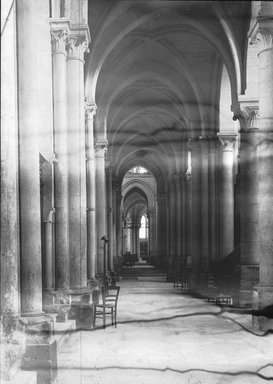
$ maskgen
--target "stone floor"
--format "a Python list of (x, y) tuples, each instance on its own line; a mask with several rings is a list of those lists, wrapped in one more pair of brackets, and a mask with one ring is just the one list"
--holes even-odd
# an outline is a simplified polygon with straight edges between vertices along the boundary
[(119, 282), (121, 289), (118, 307), (118, 322), (117, 329), (110, 325), (105, 329), (99, 328), (74, 333), (58, 354), (59, 372), (57, 382), (59, 384), (160, 384), (227, 384), (231, 383), (242, 384), (254, 384), (273, 382), (273, 334), (257, 335), (251, 332), (251, 320), (250, 316), (224, 310), (202, 299), (197, 299), (168, 283), (163, 275), (157, 273), (151, 268), (142, 266), (147, 272), (139, 276), (140, 271), (132, 269)]

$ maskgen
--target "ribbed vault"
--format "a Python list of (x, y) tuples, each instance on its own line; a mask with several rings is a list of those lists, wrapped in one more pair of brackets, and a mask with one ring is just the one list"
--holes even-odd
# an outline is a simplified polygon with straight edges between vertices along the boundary
[[(120, 181), (128, 169), (136, 164), (140, 164), (152, 171), (157, 181), (158, 188), (165, 191), (167, 175), (185, 170), (185, 143), (188, 138), (202, 136), (216, 136), (219, 129), (219, 96), (223, 64), (227, 69), (231, 85), (231, 99), (235, 99), (238, 93), (242, 92), (244, 75), (243, 71), (244, 51), (236, 37), (244, 35), (247, 29), (247, 23), (242, 23), (241, 15), (249, 6), (248, 2), (238, 2), (229, 7), (223, 2), (180, 1), (92, 1), (90, 8), (90, 29), (93, 40), (87, 64), (86, 83), (86, 92), (90, 101), (96, 101), (97, 111), (95, 125), (95, 136), (108, 138), (107, 158), (114, 164), (113, 174)], [(236, 14), (240, 15), (240, 24), (236, 22)]]

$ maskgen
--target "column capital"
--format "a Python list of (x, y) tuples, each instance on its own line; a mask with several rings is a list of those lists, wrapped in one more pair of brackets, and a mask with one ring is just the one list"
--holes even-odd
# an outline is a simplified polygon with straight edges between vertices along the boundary
[(247, 98), (243, 95), (240, 95), (237, 103), (232, 105), (230, 109), (234, 112), (233, 120), (239, 120), (240, 122), (240, 126), (242, 131), (253, 129), (257, 129), (259, 126), (259, 101), (255, 98)]
[(264, 1), (255, 3), (261, 3), (257, 5), (253, 4), (255, 8), (254, 16), (252, 19), (248, 35), (250, 39), (250, 44), (253, 44), (257, 42), (260, 51), (258, 55), (263, 52), (269, 50), (273, 50), (273, 5), (272, 1)]
[(78, 60), (83, 62), (84, 64), (84, 56), (85, 52), (88, 52), (88, 43), (85, 37), (79, 36), (73, 36), (68, 38), (67, 49), (68, 54), (67, 55), (67, 59), (70, 60)]
[(235, 142), (237, 137), (237, 133), (233, 132), (231, 133), (218, 133), (218, 135), (219, 141), (223, 148), (223, 151), (233, 152)]
[(95, 102), (93, 103), (87, 103), (86, 101), (85, 105), (85, 109), (86, 119), (88, 120), (92, 120), (92, 122), (96, 113), (97, 107), (97, 106)]
[(68, 29), (67, 29), (62, 28), (57, 30), (53, 29), (51, 31), (51, 37), (52, 49), (52, 53), (53, 55), (58, 54), (62, 54), (65, 56), (67, 56), (66, 47), (68, 40)]
[(107, 151), (108, 141), (105, 139), (100, 138), (98, 139), (97, 140), (95, 144), (95, 152), (97, 157), (99, 157), (99, 155), (103, 154), (104, 157), (104, 153)]
[(256, 39), (258, 43), (258, 46), (260, 49), (258, 56), (263, 52), (266, 51), (273, 50), (273, 25), (269, 25), (271, 26), (264, 27), (260, 27), (257, 32)]

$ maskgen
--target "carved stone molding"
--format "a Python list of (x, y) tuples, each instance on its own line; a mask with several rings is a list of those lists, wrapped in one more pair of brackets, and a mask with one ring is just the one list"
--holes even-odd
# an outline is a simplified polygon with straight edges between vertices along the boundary
[(223, 134), (225, 133), (221, 133), (219, 134), (218, 135), (219, 141), (222, 146), (224, 152), (225, 151), (232, 151), (234, 150), (234, 146), (237, 136), (237, 134), (235, 133), (231, 133)]
[(263, 52), (273, 49), (273, 26), (269, 27), (271, 28), (266, 27), (262, 27), (258, 29), (256, 37), (257, 43), (258, 41), (258, 46), (260, 49), (259, 55)]
[(85, 36), (75, 36), (71, 35), (73, 36), (69, 36), (67, 46), (67, 59), (70, 60), (79, 60), (83, 62), (84, 64), (84, 54), (89, 51), (88, 50), (88, 42)]
[(66, 56), (67, 52), (66, 51), (66, 47), (68, 40), (68, 30), (66, 29), (62, 29), (58, 30), (51, 30), (51, 34), (52, 50), (53, 55), (56, 54), (62, 54)]
[(95, 144), (95, 150), (96, 154), (103, 153), (103, 154), (107, 151), (108, 141), (105, 139), (97, 139), (96, 143)]
[(244, 96), (239, 96), (239, 102), (234, 105), (232, 105), (232, 110), (234, 113), (233, 120), (238, 120), (240, 121), (240, 125), (241, 131), (253, 129), (257, 129), (259, 126), (259, 104), (258, 100), (254, 99), (245, 99)]
[(96, 103), (85, 103), (85, 109), (86, 119), (88, 120), (92, 120), (92, 122), (96, 113), (97, 107)]

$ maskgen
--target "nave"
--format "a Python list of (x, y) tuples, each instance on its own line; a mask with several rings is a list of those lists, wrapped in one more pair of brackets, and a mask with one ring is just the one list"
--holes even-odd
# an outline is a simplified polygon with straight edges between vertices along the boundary
[[(272, 356), (273, 344), (273, 334), (251, 333), (251, 316), (238, 313), (233, 310), (218, 307), (201, 298), (197, 298), (174, 287), (172, 283), (167, 283), (164, 275), (159, 273), (151, 266), (135, 266), (125, 274), (118, 283), (121, 287), (118, 309), (118, 321), (117, 328), (110, 325), (104, 329), (99, 327), (91, 330), (83, 330), (75, 332), (59, 351), (58, 358), (59, 370), (57, 384), (98, 384), (117, 383), (182, 384), (227, 384), (231, 383), (244, 384), (256, 384), (270, 382), (273, 378)], [(142, 274), (138, 276), (137, 269)]]

